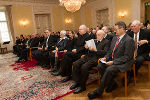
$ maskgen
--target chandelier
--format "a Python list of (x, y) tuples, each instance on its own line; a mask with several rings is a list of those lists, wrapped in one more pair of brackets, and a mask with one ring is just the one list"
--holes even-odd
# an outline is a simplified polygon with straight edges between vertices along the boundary
[(74, 12), (80, 9), (81, 5), (85, 4), (86, 2), (86, 0), (58, 0), (60, 1), (60, 5), (65, 7), (67, 11)]

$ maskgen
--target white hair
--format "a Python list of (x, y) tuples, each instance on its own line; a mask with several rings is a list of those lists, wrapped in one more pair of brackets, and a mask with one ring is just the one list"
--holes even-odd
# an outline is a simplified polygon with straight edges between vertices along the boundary
[(107, 34), (102, 30), (98, 30), (97, 33), (99, 33), (103, 35)]
[(139, 20), (134, 20), (132, 23), (132, 25), (140, 25), (141, 24)]
[(61, 34), (66, 35), (66, 31), (64, 30), (63, 30), (59, 33), (63, 33)]
[(87, 30), (85, 29), (87, 29), (86, 25), (80, 25), (79, 29), (80, 28)]

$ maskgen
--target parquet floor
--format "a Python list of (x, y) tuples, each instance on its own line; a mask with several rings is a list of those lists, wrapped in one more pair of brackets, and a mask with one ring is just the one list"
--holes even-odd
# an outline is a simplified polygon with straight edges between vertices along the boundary
[[(115, 90), (113, 92), (109, 93), (104, 92), (103, 96), (95, 99), (93, 100), (150, 100), (150, 81), (148, 81), (147, 72), (147, 66), (143, 65), (145, 66), (142, 66), (137, 77), (137, 83), (135, 87), (133, 83), (133, 82), (128, 85), (128, 96), (126, 97), (124, 97), (124, 88), (121, 84), (121, 78), (117, 78), (117, 83), (119, 83), (119, 87)], [(87, 93), (96, 89), (98, 85), (97, 82), (94, 82), (94, 83), (87, 86), (87, 90), (85, 92), (78, 94), (73, 94), (73, 93), (63, 97), (63, 98), (58, 99), (60, 100), (88, 100), (87, 94), (89, 94)]]

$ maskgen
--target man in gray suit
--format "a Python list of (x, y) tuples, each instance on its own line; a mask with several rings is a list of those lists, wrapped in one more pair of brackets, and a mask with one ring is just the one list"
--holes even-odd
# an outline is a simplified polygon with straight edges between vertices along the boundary
[(111, 44), (110, 49), (106, 55), (100, 60), (104, 63), (100, 63), (98, 66), (99, 72), (100, 70), (101, 78), (101, 83), (98, 88), (94, 91), (89, 93), (88, 94), (89, 99), (92, 99), (102, 95), (104, 91), (105, 87), (106, 88), (106, 92), (112, 92), (108, 90), (110, 89), (108, 88), (115, 87), (116, 87), (116, 82), (114, 81), (115, 75), (116, 77), (117, 72), (126, 72), (132, 65), (134, 61), (133, 59), (134, 53), (134, 46), (135, 48), (134, 40), (126, 34), (126, 25), (125, 23), (120, 21), (115, 24), (115, 31), (116, 35), (112, 40)]

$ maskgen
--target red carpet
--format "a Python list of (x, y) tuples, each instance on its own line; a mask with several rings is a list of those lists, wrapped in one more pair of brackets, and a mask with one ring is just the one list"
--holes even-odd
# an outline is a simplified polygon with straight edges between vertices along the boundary
[(12, 69), (16, 71), (21, 70), (28, 71), (34, 69), (32, 68), (39, 66), (34, 64), (38, 62), (37, 61), (33, 59), (26, 62), (24, 62), (16, 63), (9, 66), (15, 67)]
[[(19, 63), (12, 64), (19, 58), (13, 56), (11, 53), (7, 58), (5, 55), (5, 60), (3, 57), (0, 61), (1, 66), (0, 75), (0, 100), (55, 100), (60, 98), (64, 96), (73, 92), (73, 91), (69, 89), (70, 87), (73, 83), (73, 81), (69, 81), (65, 83), (61, 83), (60, 80), (62, 80), (62, 77), (60, 76), (53, 76), (48, 72), (49, 70), (42, 69), (41, 66), (33, 65), (37, 62), (35, 60)], [(89, 78), (88, 83), (90, 83), (97, 79), (97, 75), (90, 75)]]

